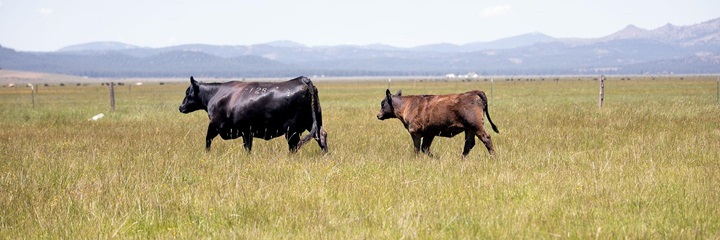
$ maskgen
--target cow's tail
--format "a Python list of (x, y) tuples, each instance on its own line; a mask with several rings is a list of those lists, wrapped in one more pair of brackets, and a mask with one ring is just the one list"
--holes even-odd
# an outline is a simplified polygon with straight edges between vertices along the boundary
[(482, 91), (477, 91), (477, 95), (480, 97), (483, 102), (483, 110), (485, 113), (487, 117), (487, 118), (491, 125), (493, 130), (497, 133), (499, 133), (499, 132), (496, 126), (492, 121), (489, 112), (488, 107), (488, 103), (487, 98), (484, 92)]
[(311, 128), (310, 133), (301, 140), (301, 144), (303, 144), (310, 140), (310, 138), (314, 138), (319, 144), (323, 152), (327, 153), (327, 147), (326, 140), (327, 134), (322, 127), (322, 114), (320, 105), (319, 100), (317, 88), (315, 87), (310, 79), (305, 77), (301, 77), (304, 84), (308, 85), (308, 93), (310, 94), (311, 102), (311, 108), (312, 124)]

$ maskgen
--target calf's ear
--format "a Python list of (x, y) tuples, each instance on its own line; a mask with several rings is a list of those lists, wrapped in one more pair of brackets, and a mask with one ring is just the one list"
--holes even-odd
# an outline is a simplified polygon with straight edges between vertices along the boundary
[(387, 89), (386, 92), (386, 99), (388, 103), (392, 104), (392, 97), (391, 93), (389, 89)]

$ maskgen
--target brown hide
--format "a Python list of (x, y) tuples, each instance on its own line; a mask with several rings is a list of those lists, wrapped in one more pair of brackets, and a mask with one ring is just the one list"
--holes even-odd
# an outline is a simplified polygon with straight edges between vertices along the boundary
[(412, 137), (416, 153), (421, 150), (425, 153), (430, 154), (429, 148), (435, 136), (452, 137), (462, 132), (466, 132), (466, 139), (463, 156), (467, 155), (474, 145), (476, 136), (482, 141), (489, 151), (490, 155), (494, 155), (494, 148), (490, 136), (484, 128), (483, 123), (483, 113), (487, 114), (489, 120), (495, 132), (499, 132), (487, 113), (487, 102), (484, 92), (477, 90), (459, 94), (437, 95), (423, 95), (401, 96), (401, 92), (397, 95), (390, 95), (388, 90), (386, 98), (383, 102), (383, 107), (377, 117), (382, 120), (388, 118), (398, 118), (404, 125)]

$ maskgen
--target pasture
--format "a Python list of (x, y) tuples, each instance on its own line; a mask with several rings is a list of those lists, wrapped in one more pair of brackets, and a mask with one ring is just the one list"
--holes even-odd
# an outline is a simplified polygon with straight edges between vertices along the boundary
[[(501, 134), (491, 133), (497, 153), (493, 160), (481, 144), (475, 147), (466, 159), (460, 158), (464, 137), (436, 138), (431, 150), (435, 156), (414, 155), (410, 136), (397, 119), (376, 120), (387, 81), (314, 81), (319, 91), (330, 154), (323, 155), (314, 140), (291, 156), (282, 137), (267, 142), (256, 138), (252, 153), (245, 153), (241, 140), (224, 141), (217, 137), (209, 154), (204, 152), (204, 140), (208, 119), (203, 110), (186, 115), (177, 111), (188, 83), (116, 87), (116, 112), (109, 112), (108, 86), (42, 86), (36, 96), (33, 110), (29, 87), (0, 88), (0, 238), (253, 238), (350, 239), (583, 238), (629, 238), (714, 239), (720, 236), (720, 106), (716, 97), (717, 77), (664, 77), (655, 79), (634, 77), (629, 81), (612, 76), (605, 83), (605, 107), (598, 109), (598, 82), (589, 77), (568, 77), (555, 81), (508, 81), (496, 79), (491, 98), (489, 81), (459, 82), (393, 81), (392, 92), (402, 88), (404, 95), (457, 93), (473, 89), (485, 90), (491, 102), (489, 111)], [(86, 120), (100, 112), (106, 116), (98, 121)]]

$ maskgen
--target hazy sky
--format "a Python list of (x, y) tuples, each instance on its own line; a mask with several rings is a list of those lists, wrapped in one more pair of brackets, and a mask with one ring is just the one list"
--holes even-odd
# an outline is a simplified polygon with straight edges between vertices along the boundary
[(648, 29), (657, 28), (667, 23), (678, 25), (691, 25), (720, 17), (720, 1), (716, 0), (510, 0), (443, 0), (439, 1), (417, 0), (357, 0), (353, 1), (335, 0), (206, 0), (200, 1), (178, 0), (0, 0), (0, 45), (23, 51), (53, 51), (65, 46), (96, 41), (117, 41), (145, 47), (160, 47), (191, 43), (227, 45), (246, 45), (281, 40), (289, 40), (311, 46), (349, 44), (362, 45), (380, 43), (401, 47), (410, 47), (441, 42), (459, 44), (480, 41), (488, 41), (533, 32), (539, 32), (555, 37), (570, 37), (593, 38), (608, 35), (631, 24)]

